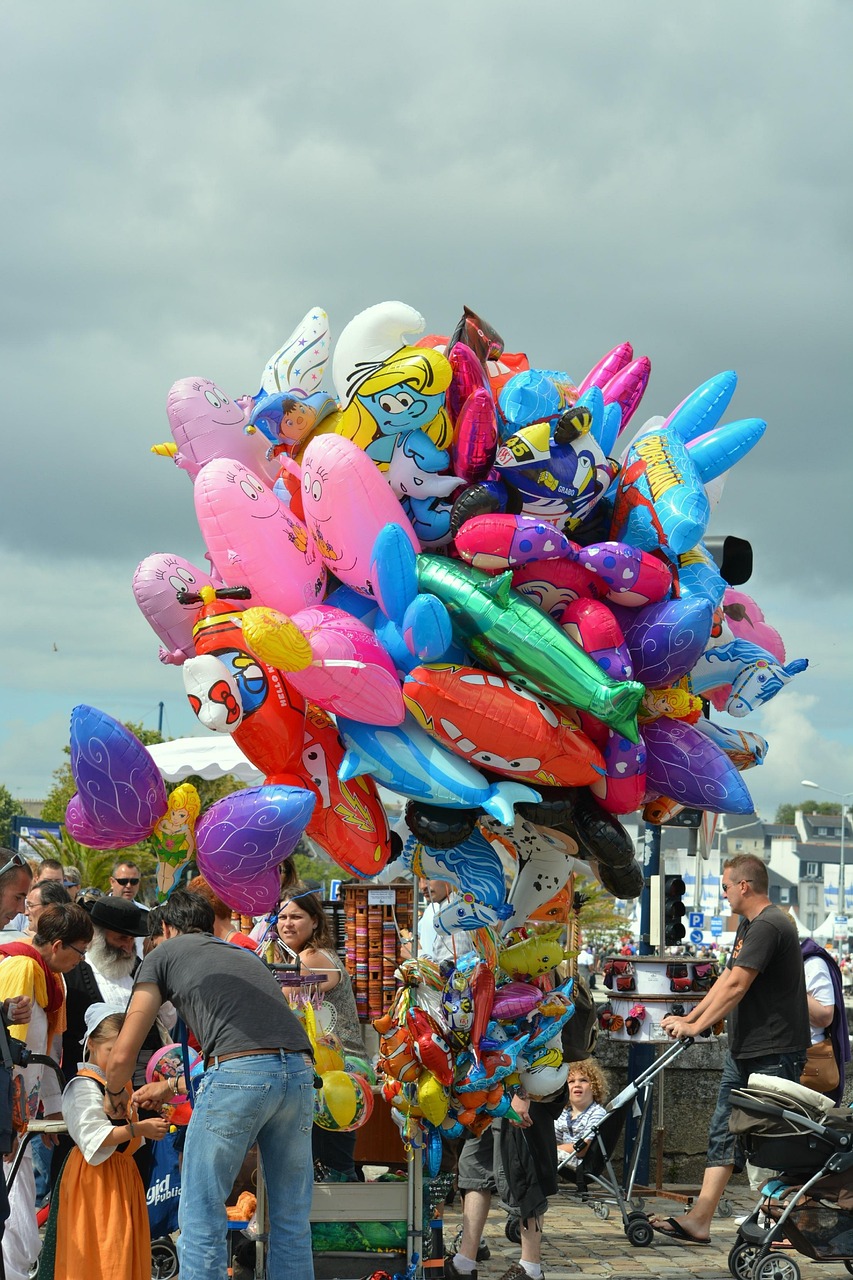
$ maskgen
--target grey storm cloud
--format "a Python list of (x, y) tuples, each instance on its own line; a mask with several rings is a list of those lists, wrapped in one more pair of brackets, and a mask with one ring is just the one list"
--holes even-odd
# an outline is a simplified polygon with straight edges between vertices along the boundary
[(715, 526), (753, 539), (759, 577), (769, 590), (829, 593), (851, 620), (848, 401), (853, 15), (843, 3), (748, 5), (727, 0), (712, 6), (546, 3), (312, 4), (152, 3), (138, 6), (48, 3), (4, 9), (0, 24), (5, 59), (0, 136), (6, 197), (0, 217), (0, 366), (6, 411), (0, 544), (25, 576), (7, 583), (12, 594), (26, 587), (27, 561), (48, 573), (96, 563), (123, 592), (137, 561), (153, 550), (175, 550), (197, 560), (202, 550), (187, 479), (148, 448), (169, 436), (163, 404), (171, 382), (190, 373), (212, 377), (233, 394), (255, 391), (264, 362), (311, 305), (327, 309), (336, 335), (355, 312), (384, 298), (401, 297), (425, 314), (430, 332), (449, 332), (467, 302), (540, 367), (564, 369), (579, 379), (606, 350), (627, 338), (654, 366), (643, 412), (667, 413), (694, 387), (722, 368), (737, 368), (741, 380), (729, 416), (767, 418), (767, 437), (730, 476)]

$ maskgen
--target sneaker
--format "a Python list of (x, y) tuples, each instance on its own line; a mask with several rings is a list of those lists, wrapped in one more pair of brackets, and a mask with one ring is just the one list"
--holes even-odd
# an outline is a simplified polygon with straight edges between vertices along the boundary
[(444, 1275), (447, 1280), (478, 1280), (478, 1271), (476, 1268), (471, 1272), (462, 1272), (457, 1269), (454, 1262), (454, 1255), (448, 1253), (444, 1260)]
[[(486, 1240), (485, 1236), (482, 1236), (478, 1247), (476, 1257), (477, 1263), (489, 1260), (491, 1256), (491, 1252)], [(463, 1229), (461, 1226), (457, 1231), (453, 1243), (453, 1248), (455, 1253), (460, 1252)]]

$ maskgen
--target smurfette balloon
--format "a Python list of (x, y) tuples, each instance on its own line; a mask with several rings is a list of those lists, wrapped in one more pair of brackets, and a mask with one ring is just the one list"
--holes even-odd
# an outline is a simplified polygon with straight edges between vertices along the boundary
[(371, 553), (377, 534), (388, 523), (396, 524), (403, 529), (415, 551), (420, 551), (420, 545), (405, 512), (375, 464), (351, 441), (336, 434), (312, 438), (305, 452), (302, 464), (302, 495), (306, 526), (325, 564), (345, 584), (366, 595), (374, 594), (370, 576)]
[(227, 458), (208, 463), (198, 474), (194, 488), (196, 515), (210, 555), (222, 578), (231, 583), (245, 584), (250, 588), (254, 602), (291, 614), (323, 597), (326, 579), (325, 567), (314, 543), (305, 528), (251, 470)]

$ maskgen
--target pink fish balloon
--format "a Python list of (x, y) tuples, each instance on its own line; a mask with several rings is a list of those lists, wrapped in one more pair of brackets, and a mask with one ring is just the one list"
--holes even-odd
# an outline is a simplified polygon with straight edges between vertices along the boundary
[(179, 592), (186, 591), (197, 593), (202, 585), (223, 585), (217, 573), (210, 568), (200, 569), (180, 556), (166, 553), (156, 553), (147, 557), (138, 565), (133, 578), (132, 589), (139, 609), (161, 641), (160, 660), (166, 664), (180, 665), (187, 659), (195, 656), (192, 632), (194, 620), (198, 610), (198, 604), (180, 604), (177, 598)]
[(400, 525), (417, 553), (421, 546), (401, 505), (376, 465), (357, 445), (341, 436), (330, 434), (312, 438), (302, 458), (302, 499), (306, 526), (328, 568), (344, 583), (364, 595), (374, 595), (370, 577), (371, 553), (377, 534), (389, 523)]
[(252, 601), (291, 614), (314, 603), (323, 596), (326, 582), (325, 566), (304, 526), (254, 474), (241, 464), (230, 459), (218, 459), (207, 464), (197, 475), (194, 490), (195, 509), (201, 531), (213, 562), (223, 579), (230, 585), (247, 585), (252, 593)]
[(207, 463), (218, 458), (232, 458), (255, 472), (271, 485), (278, 474), (278, 467), (266, 458), (267, 441), (263, 434), (254, 430), (247, 434), (245, 429), (249, 424), (248, 416), (242, 404), (230, 397), (209, 379), (190, 377), (175, 381), (168, 394), (166, 410), (177, 451), (173, 459), (193, 480)]

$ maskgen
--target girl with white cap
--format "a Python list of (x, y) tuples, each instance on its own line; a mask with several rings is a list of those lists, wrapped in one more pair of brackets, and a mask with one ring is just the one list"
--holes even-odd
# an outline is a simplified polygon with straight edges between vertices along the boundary
[(149, 1280), (151, 1273), (150, 1235), (145, 1192), (133, 1155), (145, 1138), (158, 1140), (168, 1132), (169, 1122), (162, 1116), (111, 1123), (104, 1114), (105, 1071), (113, 1045), (124, 1022), (124, 1011), (104, 1003), (95, 1003), (85, 1013), (84, 1063), (62, 1096), (62, 1114), (75, 1145), (64, 1165), (53, 1196), (37, 1280), (133, 1280)]

